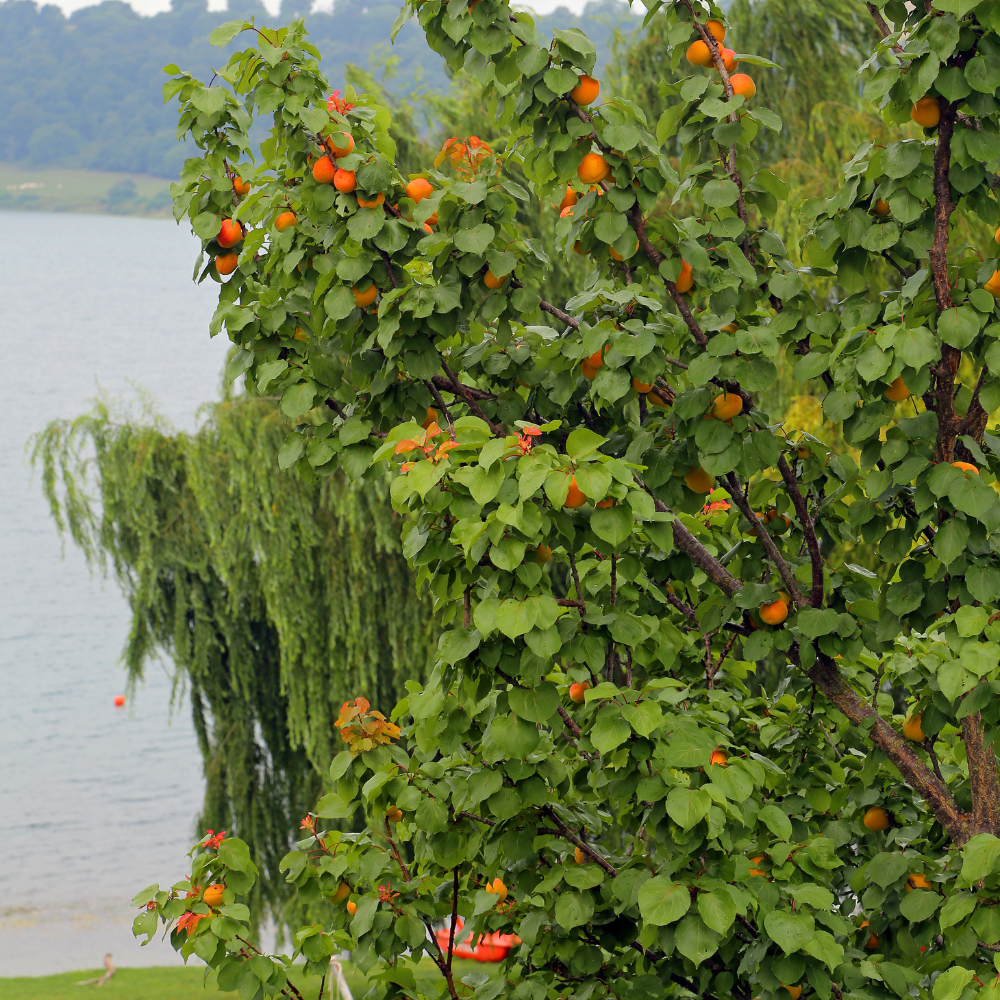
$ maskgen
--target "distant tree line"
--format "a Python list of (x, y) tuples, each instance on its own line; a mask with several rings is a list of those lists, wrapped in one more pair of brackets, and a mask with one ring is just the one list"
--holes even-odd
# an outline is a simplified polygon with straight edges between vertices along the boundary
[[(171, 11), (151, 17), (140, 16), (129, 5), (110, 0), (65, 17), (56, 6), (38, 6), (31, 0), (0, 1), (0, 36), (7, 42), (0, 50), (0, 157), (2, 161), (140, 173), (175, 178), (190, 151), (176, 141), (174, 113), (162, 104), (163, 65), (173, 63), (202, 76), (228, 58), (207, 42), (209, 31), (226, 20), (255, 15), (260, 23), (276, 22), (256, 0), (231, 0), (228, 11), (208, 11), (203, 0), (175, 0)], [(336, 0), (332, 13), (318, 12), (305, 16), (311, 39), (324, 55), (324, 70), (335, 87), (344, 83), (349, 62), (367, 68), (370, 59), (395, 75), (388, 88), (409, 97), (423, 88), (443, 94), (450, 85), (442, 61), (428, 46), (414, 21), (405, 27), (391, 48), (384, 45), (400, 6), (396, 0)], [(549, 33), (553, 27), (583, 27), (598, 44), (604, 62), (617, 25), (627, 31), (639, 23), (622, 0), (601, 0), (590, 4), (582, 17), (574, 17), (565, 8), (539, 20), (538, 26)], [(294, 15), (294, 7), (287, 3), (280, 16), (282, 23)]]

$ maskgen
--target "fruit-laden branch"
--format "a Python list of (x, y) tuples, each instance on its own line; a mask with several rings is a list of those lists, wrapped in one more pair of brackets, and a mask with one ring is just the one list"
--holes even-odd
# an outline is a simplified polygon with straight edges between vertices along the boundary
[[(754, 258), (749, 241), (749, 232), (747, 224), (747, 212), (744, 199), (742, 180), (736, 166), (736, 146), (730, 146), (727, 153), (720, 144), (719, 148), (721, 163), (738, 189), (737, 212), (744, 225), (743, 249), (748, 260), (753, 264)], [(710, 52), (715, 69), (719, 72), (727, 100), (731, 100), (734, 95), (734, 89), (717, 40), (711, 31), (697, 19), (689, 0), (684, 0), (694, 25)], [(728, 116), (728, 122), (735, 123), (740, 118), (734, 110)]]
[(609, 874), (613, 877), (617, 876), (618, 872), (610, 863), (594, 850), (583, 840), (571, 831), (560, 819), (551, 807), (545, 806), (541, 812), (557, 826), (562, 835), (594, 860)]
[(998, 776), (996, 756), (992, 744), (984, 746), (984, 729), (980, 712), (976, 711), (964, 717), (961, 722), (963, 740), (965, 745), (973, 810), (973, 821), (977, 832), (1000, 833), (1000, 780)]
[(806, 603), (798, 589), (792, 570), (781, 555), (768, 532), (760, 522), (747, 500), (734, 473), (730, 472), (726, 476), (729, 490), (735, 504), (751, 525), (771, 561), (778, 571), (796, 608), (805, 607)]
[[(741, 589), (742, 583), (731, 575), (722, 565), (690, 532), (679, 520), (675, 519), (672, 523), (674, 540), (679, 546), (715, 585), (731, 596)], [(655, 509), (661, 513), (673, 513), (653, 493), (642, 481), (636, 478), (635, 483), (653, 499)]]
[[(837, 708), (857, 727), (870, 722), (871, 740), (899, 770), (904, 779), (926, 802), (956, 847), (962, 847), (972, 835), (978, 832), (998, 832), (976, 830), (974, 818), (959, 807), (945, 784), (937, 778), (902, 737), (868, 705), (855, 692), (840, 673), (834, 662), (823, 654), (818, 654), (816, 661), (807, 675)], [(796, 650), (794, 660), (799, 660)]]
[(441, 411), (447, 421), (452, 436), (454, 439), (454, 421), (448, 408), (444, 402), (438, 389), (432, 381), (425, 381), (425, 383), (430, 390), (435, 401), (441, 409)]
[(798, 487), (795, 475), (784, 456), (780, 455), (777, 465), (801, 524), (812, 566), (812, 589), (810, 602), (813, 607), (821, 607), (823, 600), (823, 561), (818, 540), (813, 522), (809, 514), (807, 504)]
[[(682, 294), (677, 289), (675, 283), (661, 276), (664, 285), (673, 300), (696, 342), (700, 347), (705, 348), (708, 344), (708, 339), (698, 324)], [(656, 249), (648, 238), (638, 201), (632, 206), (631, 217), (631, 223), (643, 252), (657, 270), (664, 258), (662, 254)]]

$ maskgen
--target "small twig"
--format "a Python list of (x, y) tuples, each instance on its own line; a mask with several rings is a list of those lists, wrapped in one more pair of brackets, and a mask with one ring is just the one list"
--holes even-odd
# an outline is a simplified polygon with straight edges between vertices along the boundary
[(467, 811), (461, 811), (456, 814), (456, 818), (464, 817), (491, 827), (496, 826), (495, 822)]
[(707, 685), (708, 689), (712, 689), (715, 675), (716, 675), (724, 659), (730, 651), (736, 639), (736, 632), (729, 639), (722, 651), (707, 675)]
[(471, 584), (465, 588), (464, 597), (463, 624), (465, 629), (468, 630), (471, 625)]
[(451, 970), (453, 957), (455, 934), (458, 915), (459, 886), (460, 878), (460, 869), (457, 865), (453, 870), (453, 893), (452, 910), (447, 957), (447, 964), (449, 971)]
[(583, 595), (574, 554), (570, 553), (568, 557), (574, 582), (576, 589), (577, 597), (582, 615), (586, 613), (585, 599)]
[(425, 384), (430, 390), (436, 402), (448, 423), (450, 435), (454, 440), (454, 422), (449, 410), (442, 398), (439, 391), (432, 381), (425, 381)]

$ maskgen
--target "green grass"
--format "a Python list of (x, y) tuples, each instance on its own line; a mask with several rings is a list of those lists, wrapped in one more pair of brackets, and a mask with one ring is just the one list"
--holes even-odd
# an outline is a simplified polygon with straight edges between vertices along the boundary
[(0, 162), (0, 210), (17, 210), (125, 215), (151, 217), (170, 217), (169, 180), (143, 175), (57, 168), (45, 168)]
[[(232, 996), (236, 994), (218, 994), (214, 984), (214, 975), (204, 979), (204, 967), (192, 957), (190, 967), (157, 967), (141, 969), (118, 969), (114, 977), (99, 989), (98, 1000), (207, 1000), (212, 997)], [(91, 987), (78, 986), (77, 982), (99, 976), (105, 970), (96, 969), (43, 977), (0, 978), (0, 996), (5, 1000), (89, 1000)], [(306, 978), (299, 972), (289, 977), (303, 995), (304, 1000), (317, 1000), (320, 984), (318, 978)], [(455, 960), (454, 967), (456, 981), (470, 973), (493, 973), (497, 967), (472, 961)], [(364, 977), (345, 963), (345, 976), (356, 1000), (368, 989)], [(433, 968), (427, 960), (428, 972)], [(332, 996), (327, 988), (325, 997)]]

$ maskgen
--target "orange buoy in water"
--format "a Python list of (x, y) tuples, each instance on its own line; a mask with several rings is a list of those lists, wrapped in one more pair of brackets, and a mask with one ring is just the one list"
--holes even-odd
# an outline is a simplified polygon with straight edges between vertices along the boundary
[(124, 707), (126, 699), (124, 695), (116, 695), (113, 700), (116, 707)]

